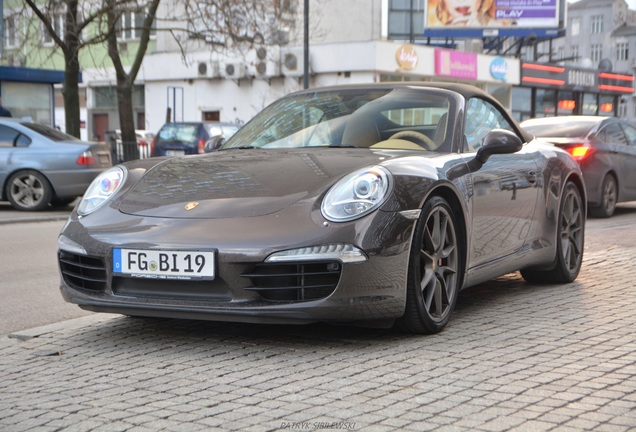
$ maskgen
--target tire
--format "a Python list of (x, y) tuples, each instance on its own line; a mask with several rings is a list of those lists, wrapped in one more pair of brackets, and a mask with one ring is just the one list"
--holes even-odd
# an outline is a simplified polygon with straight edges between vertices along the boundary
[(67, 206), (73, 202), (78, 198), (76, 197), (72, 197), (74, 198), (66, 198), (62, 199), (58, 198), (53, 199), (50, 204), (55, 207), (63, 207)]
[(554, 267), (546, 271), (522, 270), (521, 275), (526, 281), (536, 283), (568, 283), (574, 281), (579, 274), (582, 262), (584, 247), (584, 240), (585, 214), (581, 195), (578, 189), (572, 182), (568, 182), (564, 190), (560, 204), (557, 234), (557, 248)]
[(49, 182), (42, 174), (37, 171), (31, 170), (26, 170), (17, 172), (10, 176), (6, 186), (6, 195), (8, 200), (15, 209), (22, 211), (39, 211), (45, 209), (49, 204), (53, 196), (52, 188)]
[(405, 314), (397, 321), (398, 328), (412, 333), (423, 334), (431, 334), (440, 332), (450, 320), (458, 296), (460, 279), (460, 249), (455, 217), (452, 209), (446, 200), (440, 197), (432, 197), (424, 206), (419, 220), (416, 225), (414, 237), (410, 252)]
[(601, 204), (598, 206), (589, 208), (590, 215), (597, 218), (610, 218), (614, 213), (618, 199), (618, 186), (614, 177), (610, 174), (607, 174), (603, 180), (601, 194)]

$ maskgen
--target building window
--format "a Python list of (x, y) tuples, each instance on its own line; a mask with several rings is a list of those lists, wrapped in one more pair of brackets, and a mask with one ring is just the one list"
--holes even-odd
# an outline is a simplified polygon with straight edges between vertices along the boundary
[(17, 30), (17, 16), (8, 16), (4, 18), (4, 47), (8, 49), (17, 48), (18, 43)]
[(629, 58), (628, 47), (628, 43), (626, 42), (620, 42), (616, 44), (617, 50), (617, 58), (615, 58), (619, 61), (624, 60), (628, 60)]
[[(388, 38), (392, 40), (409, 40), (412, 34), (415, 39), (423, 39), (422, 35), (424, 30), (426, 0), (389, 0), (388, 11)], [(410, 27), (413, 23), (413, 28)]]
[(602, 54), (602, 45), (600, 44), (595, 44), (591, 45), (591, 50), (590, 57), (593, 62), (597, 63), (601, 60)]
[[(64, 38), (65, 28), (65, 14), (61, 13), (53, 14), (49, 17), (53, 28), (56, 34), (62, 39)], [(42, 30), (43, 38), (43, 42), (48, 45), (54, 44), (53, 37), (49, 33), (47, 29), (43, 27)]]
[(579, 47), (578, 45), (576, 46), (572, 46), (571, 49), (571, 56), (573, 60), (577, 60), (579, 57)]
[(596, 15), (591, 17), (591, 33), (594, 34), (598, 34), (603, 33), (603, 16), (601, 15)]
[[(140, 39), (143, 31), (144, 21), (147, 15), (143, 12), (133, 11), (126, 11), (122, 13), (120, 18), (117, 23), (117, 28), (118, 40), (122, 41), (135, 40)], [(152, 29), (149, 35), (154, 36), (156, 32), (156, 20), (153, 20)]]
[(570, 36), (578, 36), (580, 33), (580, 17), (574, 17), (571, 19), (570, 28)]

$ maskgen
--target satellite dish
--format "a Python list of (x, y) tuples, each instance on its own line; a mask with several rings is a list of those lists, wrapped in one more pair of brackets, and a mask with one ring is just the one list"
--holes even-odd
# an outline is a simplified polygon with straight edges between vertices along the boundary
[(584, 57), (586, 58), (582, 58), (579, 63), (580, 67), (589, 69), (593, 68), (593, 61), (588, 57)]
[(598, 65), (598, 69), (603, 72), (611, 72), (613, 68), (613, 67), (612, 63), (610, 59), (605, 58), (600, 61)]

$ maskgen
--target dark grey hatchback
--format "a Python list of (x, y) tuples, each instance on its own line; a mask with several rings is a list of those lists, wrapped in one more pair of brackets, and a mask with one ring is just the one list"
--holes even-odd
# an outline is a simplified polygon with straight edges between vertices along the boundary
[(592, 116), (564, 116), (556, 117), (531, 119), (520, 123), (524, 129), (535, 136), (552, 143), (568, 151), (579, 162), (584, 178), (588, 197), (589, 215), (597, 217), (609, 217), (613, 215), (617, 203), (636, 200), (636, 128), (624, 120), (612, 117)]
[(230, 123), (212, 122), (180, 122), (176, 123), (166, 123), (159, 131), (153, 142), (151, 156), (180, 156), (190, 154), (197, 154), (204, 153), (204, 148), (207, 141), (216, 136), (221, 136), (227, 140), (239, 129), (238, 125)]

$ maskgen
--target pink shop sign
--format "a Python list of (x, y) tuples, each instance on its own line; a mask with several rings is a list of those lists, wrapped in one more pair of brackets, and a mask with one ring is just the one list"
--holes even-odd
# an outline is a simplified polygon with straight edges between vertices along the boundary
[(435, 69), (436, 75), (455, 78), (468, 79), (477, 79), (477, 54), (441, 49), (435, 49)]

